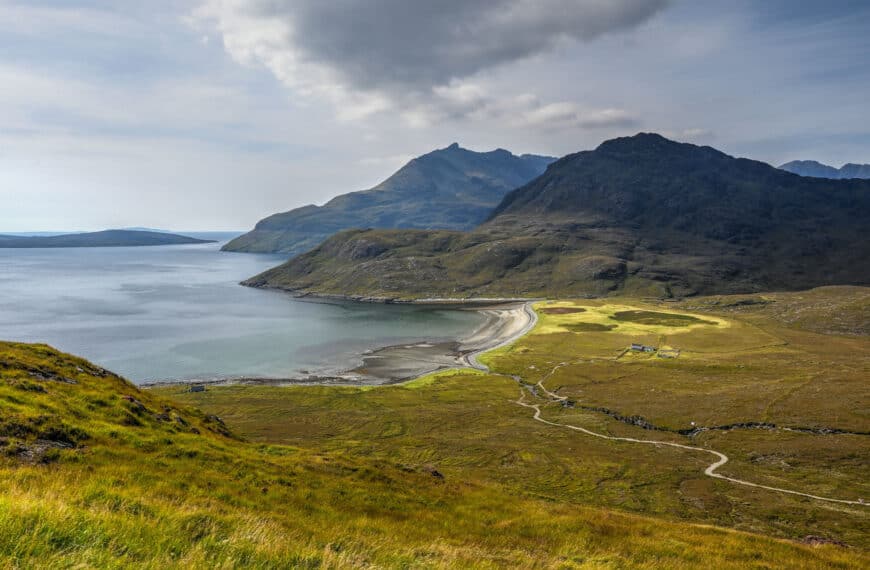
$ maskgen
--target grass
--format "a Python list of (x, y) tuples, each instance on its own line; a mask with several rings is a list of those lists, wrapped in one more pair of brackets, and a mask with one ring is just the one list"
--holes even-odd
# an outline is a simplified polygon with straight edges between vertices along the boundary
[(610, 318), (622, 322), (632, 322), (650, 325), (656, 325), (672, 327), (676, 327), (687, 326), (695, 324), (714, 325), (719, 324), (715, 321), (705, 320), (694, 316), (682, 314), (640, 310), (616, 311)]
[[(746, 422), (765, 422), (787, 427), (866, 432), (870, 348), (866, 337), (814, 333), (776, 317), (769, 304), (739, 305), (734, 310), (692, 299), (688, 313), (675, 303), (646, 303), (625, 299), (563, 301), (540, 304), (537, 308), (580, 307), (583, 311), (539, 311), (540, 320), (533, 333), (482, 358), (498, 375), (455, 371), (424, 377), (408, 385), (368, 389), (324, 387), (225, 387), (198, 394), (162, 393), (219, 414), (246, 439), (339, 453), (346, 457), (399, 461), (405, 464), (432, 465), (452, 479), (500, 486), (514, 500), (540, 498), (561, 505), (590, 505), (669, 520), (718, 525), (792, 539), (818, 535), (867, 549), (868, 512), (864, 507), (838, 505), (746, 488), (702, 476), (708, 455), (604, 441), (532, 422), (529, 411), (514, 404), (521, 390), (514, 380), (499, 374), (518, 374), (526, 384), (544, 379), (547, 387), (578, 402), (574, 409), (552, 405), (544, 407), (545, 418), (615, 435), (669, 440), (721, 450), (732, 458), (722, 473), (764, 484), (848, 499), (870, 496), (867, 479), (868, 436), (843, 433), (811, 433), (753, 429), (710, 431), (691, 437), (628, 425), (596, 410), (607, 409), (626, 417), (637, 416), (665, 430), (686, 430), (695, 425), (714, 427)], [(681, 349), (675, 360), (624, 352), (631, 342)], [(610, 317), (624, 311), (658, 312), (657, 323), (615, 320)], [(577, 330), (585, 324), (618, 324), (610, 330)], [(554, 365), (569, 362), (551, 375)], [(797, 302), (787, 295), (777, 302)]]
[[(0, 567), (405, 568), (858, 568), (867, 566), (866, 511), (739, 488), (700, 475), (707, 458), (685, 452), (598, 441), (531, 421), (529, 411), (514, 404), (521, 388), (511, 377), (468, 371), (447, 371), (400, 385), (366, 389), (343, 387), (228, 387), (184, 394), (177, 388), (143, 391), (89, 363), (40, 345), (0, 344)], [(690, 310), (728, 326), (691, 325), (678, 332), (630, 322), (633, 332), (571, 332), (563, 318), (580, 319), (614, 310), (604, 303), (576, 300), (587, 312), (543, 315), (535, 333), (487, 357), (493, 368), (536, 381), (567, 356), (586, 366), (562, 369), (545, 384), (582, 402), (642, 414), (671, 428), (685, 425), (689, 415), (722, 422), (744, 417), (769, 417), (771, 421), (865, 427), (866, 338), (822, 335), (782, 324), (758, 305), (760, 313)], [(705, 433), (699, 442), (734, 456), (727, 473), (825, 493), (847, 495), (866, 490), (866, 437), (744, 430)], [(664, 333), (688, 354), (670, 362), (654, 358), (616, 358), (625, 339)], [(650, 435), (598, 412), (547, 406), (546, 417), (616, 434)], [(855, 548), (805, 545), (792, 540), (810, 534), (845, 541)], [(634, 309), (678, 313), (674, 308), (637, 304)], [(828, 407), (816, 416), (809, 412), (811, 400)], [(655, 436), (682, 441), (682, 435), (655, 432)], [(751, 384), (760, 396), (742, 398)]]

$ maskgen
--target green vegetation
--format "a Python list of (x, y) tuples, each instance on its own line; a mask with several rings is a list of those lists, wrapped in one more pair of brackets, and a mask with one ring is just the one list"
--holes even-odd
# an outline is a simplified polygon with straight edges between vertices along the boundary
[(321, 206), (310, 205), (287, 212), (273, 215), (259, 222), (252, 231), (231, 241), (222, 249), (229, 251), (284, 253), (294, 255), (311, 250), (334, 233), (353, 228), (404, 228), (468, 230), (482, 223), (507, 192), (542, 174), (553, 158), (530, 155), (516, 156), (502, 149), (484, 153), (470, 151), (455, 145), (437, 150), (412, 160), (389, 178), (370, 190), (340, 195)]
[[(441, 412), (447, 425), (470, 424), (456, 433), (461, 440), (472, 441), (470, 431), (479, 423), (474, 412), (461, 418), (449, 415), (463, 402), (464, 380), (474, 381), (496, 402), (514, 390), (485, 375), (454, 372), (392, 388), (370, 390), (309, 388), (298, 402), (299, 417), (270, 417), (273, 427), (305, 443), (304, 447), (240, 441), (225, 428), (224, 421), (135, 386), (93, 365), (44, 346), (0, 343), (0, 442), (0, 560), (4, 567), (256, 568), (487, 567), (566, 568), (688, 568), (707, 565), (719, 568), (858, 568), (867, 561), (863, 551), (830, 545), (810, 546), (712, 527), (656, 519), (533, 496), (441, 460), (440, 449), (414, 454), (396, 447), (392, 458), (381, 445), (385, 442), (408, 443), (409, 414), (406, 407), (374, 410), (375, 400), (359, 400), (367, 394), (415, 406), (426, 426)], [(238, 410), (254, 403), (262, 412), (250, 418), (255, 423), (289, 405), (289, 398), (267, 399), (301, 392), (254, 389), (179, 395), (177, 400), (239, 395)], [(304, 411), (313, 400), (335, 399), (336, 409), (321, 409), (325, 422), (311, 422), (316, 411)], [(481, 468), (488, 461), (493, 441), (475, 443)], [(525, 454), (497, 459), (505, 468), (537, 458)], [(345, 434), (356, 429), (356, 444), (342, 434), (331, 445), (328, 429)], [(507, 417), (522, 433), (527, 419), (520, 414)], [(495, 406), (480, 417), (484, 419), (502, 411)], [(239, 422), (237, 428), (250, 429), (255, 424)], [(433, 405), (419, 407), (421, 395)], [(369, 428), (359, 429), (363, 415)]]
[(602, 332), (612, 330), (618, 327), (615, 325), (608, 325), (599, 323), (583, 322), (578, 322), (564, 325), (564, 328), (574, 332)]
[(711, 148), (673, 142), (652, 133), (603, 142), (596, 150), (569, 155), (552, 164), (542, 176), (507, 194), (488, 221), (470, 232), (407, 230), (355, 230), (339, 233), (313, 250), (249, 280), (246, 284), (309, 293), (388, 299), (499, 297), (559, 298), (619, 295), (660, 298), (776, 290), (799, 290), (829, 284), (870, 284), (870, 247), (863, 230), (870, 225), (870, 180), (831, 180), (801, 177), (759, 162), (730, 157)]
[[(870, 341), (867, 337), (820, 334), (781, 317), (774, 306), (813, 307), (816, 326), (836, 317), (843, 327), (858, 327), (870, 297), (864, 288), (830, 288), (804, 293), (764, 295), (769, 302), (744, 304), (745, 296), (705, 298), (680, 303), (642, 303), (629, 299), (577, 300), (538, 304), (540, 320), (534, 332), (515, 343), (483, 356), (493, 373), (451, 371), (402, 385), (365, 389), (329, 387), (220, 387), (193, 395), (168, 387), (160, 394), (218, 414), (245, 439), (338, 454), (350, 460), (394, 461), (407, 465), (430, 465), (449, 481), (501, 488), (505, 502), (543, 500), (558, 508), (592, 507), (659, 518), (665, 524), (690, 523), (712, 524), (799, 541), (814, 536), (851, 545), (847, 552), (867, 562), (869, 508), (814, 500), (737, 485), (703, 476), (710, 456), (695, 452), (604, 440), (532, 421), (531, 411), (515, 403), (521, 392), (541, 405), (546, 420), (577, 425), (603, 434), (670, 441), (718, 450), (731, 457), (722, 474), (766, 485), (850, 500), (870, 497), (866, 473), (870, 439), (865, 405), (869, 397)], [(669, 315), (657, 324), (623, 321), (615, 329), (574, 332), (572, 326), (615, 322), (611, 316), (629, 310)], [(676, 360), (625, 351), (632, 341), (681, 349)], [(523, 387), (539, 382), (571, 402), (567, 408)], [(857, 307), (851, 316), (837, 314), (843, 304)], [(799, 560), (779, 560), (773, 567), (795, 567)], [(581, 307), (586, 311), (551, 311), (559, 307)], [(743, 561), (737, 567), (766, 564)], [(686, 435), (695, 428), (711, 429)], [(508, 375), (519, 375), (522, 385)]]
[(618, 321), (631, 322), (653, 325), (659, 325), (675, 327), (691, 325), (692, 324), (702, 324), (717, 325), (715, 321), (704, 320), (694, 316), (674, 313), (667, 313), (651, 311), (635, 310), (615, 312), (610, 318)]

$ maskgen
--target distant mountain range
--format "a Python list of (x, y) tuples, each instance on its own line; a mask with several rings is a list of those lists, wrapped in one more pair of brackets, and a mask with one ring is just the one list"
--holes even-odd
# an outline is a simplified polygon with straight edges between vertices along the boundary
[(268, 217), (257, 224), (254, 230), (224, 245), (224, 251), (282, 253), (294, 255), (310, 250), (334, 233), (351, 228), (406, 228), (468, 230), (481, 223), (508, 192), (540, 175), (555, 158), (532, 155), (517, 156), (503, 149), (486, 152), (475, 152), (453, 145), (415, 158), (386, 180), (372, 189), (338, 196), (322, 206), (310, 205)]
[(386, 299), (412, 299), (424, 297), (563, 297), (620, 293), (661, 297), (769, 290), (794, 290), (829, 284), (870, 284), (870, 244), (865, 233), (870, 224), (870, 181), (821, 179), (798, 176), (753, 160), (734, 158), (712, 148), (674, 142), (653, 133), (607, 141), (594, 150), (569, 155), (550, 165), (545, 174), (506, 195), (487, 221), (471, 232), (403, 230), (351, 230), (336, 235), (312, 251), (247, 281), (247, 285), (285, 289), (302, 294), (331, 294)]
[(852, 163), (846, 164), (839, 169), (813, 160), (798, 160), (781, 165), (779, 168), (798, 175), (809, 177), (836, 179), (850, 179), (854, 178), (865, 179), (870, 179), (870, 164), (856, 164)]
[(129, 230), (106, 230), (106, 231), (47, 236), (20, 236), (0, 235), (0, 248), (56, 248), (79, 247), (112, 247), (135, 246), (176, 245), (185, 244), (209, 243), (213, 240), (204, 240), (180, 235), (161, 232)]

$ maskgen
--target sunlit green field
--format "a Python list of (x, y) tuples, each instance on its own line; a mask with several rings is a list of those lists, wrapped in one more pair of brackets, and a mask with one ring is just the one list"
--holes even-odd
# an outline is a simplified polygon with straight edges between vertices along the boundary
[[(861, 568), (867, 565), (867, 507), (827, 503), (741, 487), (702, 475), (709, 457), (688, 451), (606, 441), (531, 420), (532, 411), (515, 403), (522, 393), (543, 405), (544, 417), (602, 432), (677, 441), (719, 449), (733, 457), (724, 474), (845, 499), (866, 496), (867, 436), (760, 430), (709, 431), (692, 438), (670, 431), (645, 430), (580, 406), (604, 408), (643, 417), (663, 430), (763, 418), (778, 425), (866, 430), (867, 341), (860, 322), (838, 321), (850, 336), (812, 333), (817, 324), (788, 320), (768, 306), (725, 308), (720, 305), (668, 306), (616, 300), (607, 302), (571, 301), (541, 306), (539, 329), (518, 343), (485, 357), (494, 372), (451, 371), (396, 386), (369, 389), (229, 387), (191, 394), (172, 388), (144, 391), (88, 363), (41, 346), (0, 343), (0, 567), (261, 568)], [(660, 343), (682, 349), (676, 360), (624, 352), (626, 341)], [(524, 385), (542, 380), (544, 386), (575, 401), (572, 409), (536, 396)], [(595, 332), (570, 330), (585, 319), (618, 326)], [(542, 309), (562, 306), (588, 309), (559, 315)], [(624, 311), (670, 312), (664, 325), (648, 321), (664, 317)], [(806, 544), (821, 539), (849, 544)]]
[[(512, 345), (482, 357), (495, 374), (455, 371), (401, 385), (365, 390), (329, 387), (224, 387), (197, 394), (180, 394), (170, 388), (165, 394), (218, 414), (247, 439), (329, 450), (346, 456), (434, 466), (451, 480), (499, 484), (513, 497), (539, 497), (557, 504), (594, 505), (676, 521), (707, 523), (797, 540), (817, 535), (861, 548), (868, 547), (868, 507), (827, 502), (745, 487), (703, 476), (703, 469), (712, 462), (707, 454), (602, 440), (532, 421), (532, 411), (514, 403), (524, 389), (530, 402), (536, 398), (509, 375), (519, 376), (524, 385), (544, 380), (546, 388), (571, 399), (575, 407), (544, 404), (544, 418), (580, 426), (600, 433), (677, 442), (715, 449), (731, 457), (722, 474), (766, 485), (846, 500), (870, 499), (868, 480), (870, 343), (865, 330), (868, 299), (866, 288), (833, 288), (811, 292), (807, 301), (797, 294), (780, 295), (773, 303), (742, 304), (744, 297), (693, 300), (678, 304), (619, 299), (546, 302), (537, 306), (540, 318), (536, 331)], [(749, 422), (772, 424), (779, 429), (709, 430), (690, 437), (677, 432), (691, 428), (718, 427)], [(633, 342), (680, 350), (677, 359), (626, 350)], [(635, 417), (658, 429), (644, 429), (612, 418), (600, 409), (625, 417)], [(783, 317), (791, 311), (806, 317), (798, 323)], [(828, 332), (833, 323), (850, 334)], [(852, 321), (840, 312), (848, 305)]]

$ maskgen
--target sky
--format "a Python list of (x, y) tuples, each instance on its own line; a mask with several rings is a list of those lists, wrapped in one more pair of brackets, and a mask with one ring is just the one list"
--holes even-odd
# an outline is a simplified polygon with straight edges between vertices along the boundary
[(838, 166), (848, 162), (870, 163), (870, 1), (714, 0), (438, 0), (152, 0), (145, 2), (86, 0), (0, 0), (0, 232), (82, 230), (140, 226), (186, 230), (245, 230), (264, 216), (376, 185), (413, 157), (456, 142), (469, 149), (560, 155), (593, 148), (610, 138), (649, 131), (775, 164), (797, 159), (813, 159)]

